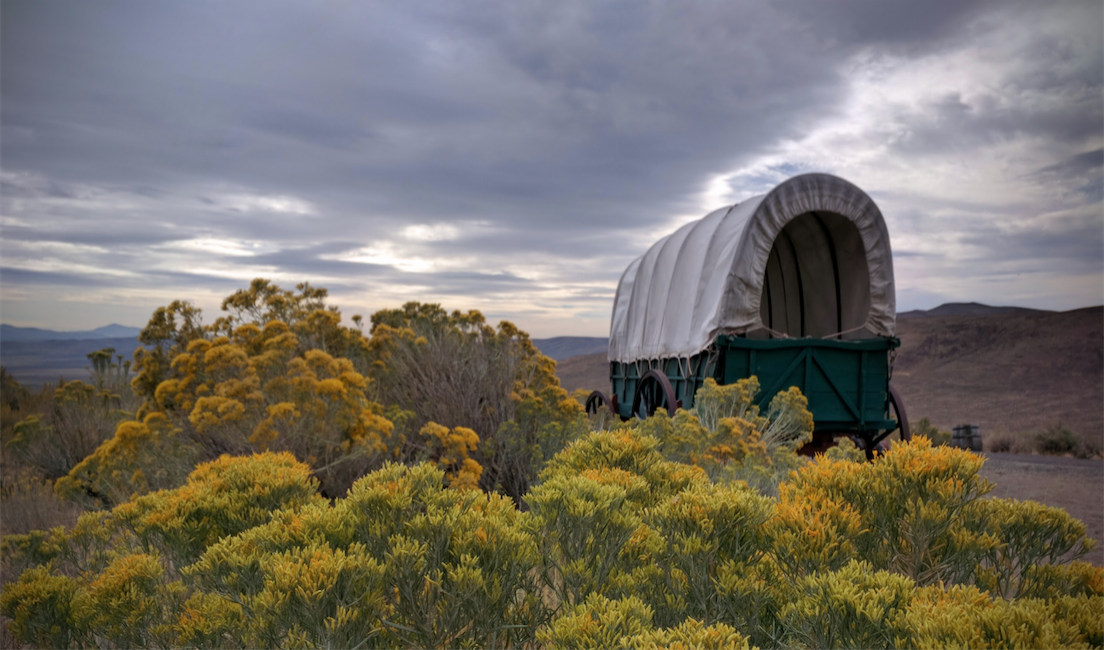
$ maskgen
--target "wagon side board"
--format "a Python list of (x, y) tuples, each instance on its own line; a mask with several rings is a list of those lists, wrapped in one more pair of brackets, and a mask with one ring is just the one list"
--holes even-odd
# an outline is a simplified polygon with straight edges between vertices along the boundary
[(611, 387), (616, 396), (622, 417), (631, 417), (631, 406), (639, 377), (650, 369), (658, 369), (667, 376), (684, 408), (692, 408), (694, 394), (708, 376), (723, 384), (729, 384), (754, 375), (759, 379), (760, 391), (756, 400), (764, 414), (775, 394), (796, 385), (807, 398), (814, 417), (816, 431), (847, 433), (861, 433), (896, 430), (897, 422), (887, 415), (890, 352), (899, 346), (899, 339), (886, 337), (851, 341), (812, 339), (751, 340), (743, 337), (723, 335), (718, 337), (711, 349), (688, 359), (667, 359), (629, 363), (611, 362)]

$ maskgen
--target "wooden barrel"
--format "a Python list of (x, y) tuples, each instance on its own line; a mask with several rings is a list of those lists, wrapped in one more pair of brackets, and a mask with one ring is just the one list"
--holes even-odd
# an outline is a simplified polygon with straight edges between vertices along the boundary
[(983, 451), (983, 443), (979, 425), (975, 424), (966, 424), (953, 427), (952, 438), (952, 446), (956, 448), (967, 449), (974, 451)]
[(983, 442), (979, 425), (975, 424), (969, 425), (970, 435), (970, 450), (978, 452), (983, 451)]

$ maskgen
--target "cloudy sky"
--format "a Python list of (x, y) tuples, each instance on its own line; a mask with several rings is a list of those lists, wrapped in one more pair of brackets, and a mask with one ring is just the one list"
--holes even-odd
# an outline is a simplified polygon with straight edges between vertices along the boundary
[(17, 325), (81, 330), (114, 322), (142, 326), (156, 307), (178, 298), (193, 300), (214, 320), (220, 299), (257, 277), (326, 286), (347, 316), (420, 299), (513, 321), (536, 336), (605, 335), (617, 279), (628, 263), (675, 227), (809, 170), (838, 174), (868, 191), (885, 214), (895, 255), (899, 311), (965, 300), (1066, 310), (1104, 302), (1104, 96), (1102, 92), (1104, 14), (1100, 2), (669, 1), (265, 2), (2, 0), (0, 18), (0, 320)]

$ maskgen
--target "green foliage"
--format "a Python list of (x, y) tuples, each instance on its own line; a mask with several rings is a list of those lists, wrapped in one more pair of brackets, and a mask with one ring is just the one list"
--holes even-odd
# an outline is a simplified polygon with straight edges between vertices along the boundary
[(558, 475), (574, 475), (589, 470), (597, 474), (610, 470), (621, 470), (625, 473), (641, 477), (649, 484), (650, 492), (636, 494), (642, 506), (652, 505), (667, 496), (671, 496), (686, 487), (706, 481), (705, 473), (699, 468), (667, 460), (658, 450), (658, 441), (639, 430), (628, 429), (593, 433), (574, 442), (550, 460), (541, 475), (542, 481)]
[(759, 380), (755, 376), (725, 385), (719, 385), (711, 378), (707, 378), (696, 394), (694, 412), (707, 431), (714, 432), (721, 430), (726, 419), (732, 419), (739, 423), (738, 429), (750, 428), (759, 431), (758, 439), (770, 452), (782, 446), (794, 451), (811, 438), (814, 423), (812, 415), (807, 409), (808, 401), (795, 386), (780, 392), (773, 397), (766, 417), (760, 416), (759, 407), (753, 402), (759, 391)]
[(968, 515), (970, 506), (992, 486), (977, 474), (984, 460), (972, 454), (946, 447), (933, 448), (927, 438), (919, 438), (909, 443), (898, 445), (874, 462), (860, 464), (823, 458), (796, 473), (791, 484), (782, 484), (777, 505), (778, 516), (772, 523), (776, 549), (785, 550), (780, 559), (799, 575), (825, 569), (836, 569), (852, 559), (865, 559), (876, 568), (900, 573), (923, 585), (965, 579), (973, 570), (980, 553), (999, 542), (988, 535), (970, 535)]
[(915, 437), (924, 437), (929, 439), (933, 446), (950, 446), (952, 441), (952, 432), (939, 429), (931, 423), (928, 417), (922, 417), (919, 421), (912, 425), (911, 433)]
[[(527, 492), (548, 460), (574, 440), (585, 434), (588, 428), (585, 412), (577, 401), (569, 397), (557, 382), (546, 381), (541, 389), (523, 388), (512, 393), (513, 417), (501, 424), (494, 438), (484, 444), (484, 458), (493, 458), (496, 466), (500, 468), (497, 488), (519, 499)], [(540, 374), (545, 375), (554, 372), (546, 357), (541, 357)]]
[(731, 626), (721, 623), (708, 626), (690, 617), (676, 627), (649, 631), (630, 637), (627, 642), (627, 647), (645, 650), (675, 649), (726, 650), (749, 650), (748, 639)]
[(907, 577), (883, 571), (875, 571), (869, 563), (853, 561), (836, 571), (812, 573), (795, 584), (793, 598), (783, 606), (781, 614), (789, 639), (800, 647), (815, 648), (893, 648), (903, 644), (894, 641), (906, 637), (905, 614), (916, 585)]
[(77, 630), (88, 631), (96, 637), (103, 638), (116, 647), (166, 647), (172, 644), (173, 630), (169, 617), (182, 587), (179, 583), (164, 583), (164, 570), (157, 557), (142, 553), (118, 557), (98, 575), (86, 583), (73, 598), (71, 615)]
[[(410, 468), (390, 464), (358, 481), (345, 497), (331, 506), (319, 504), (277, 516), (272, 522), (212, 545), (198, 562), (184, 571), (205, 590), (242, 605), (245, 624), (237, 633), (243, 645), (290, 643), (348, 646), (370, 638), (369, 645), (431, 647), (470, 645), (510, 645), (529, 639), (542, 613), (533, 576), (538, 554), (524, 515), (508, 499), (471, 490), (461, 491), (445, 489), (443, 471), (425, 464)], [(314, 590), (303, 589), (303, 583), (317, 585)]]
[(669, 459), (701, 467), (713, 481), (744, 481), (765, 494), (775, 495), (779, 483), (792, 471), (806, 462), (795, 451), (812, 438), (813, 418), (807, 407), (807, 399), (795, 388), (778, 393), (772, 400), (767, 416), (761, 416), (753, 400), (759, 390), (757, 378), (752, 377), (727, 385), (719, 385), (710, 377), (696, 395), (694, 411), (689, 412), (681, 410), (671, 419), (661, 410), (638, 426), (642, 432), (660, 441), (659, 451)]
[[(554, 362), (538, 353), (527, 335), (506, 321), (492, 328), (477, 311), (447, 313), (438, 306), (413, 303), (373, 315), (370, 339), (360, 330), (361, 318), (354, 316), (355, 328), (343, 327), (338, 309), (326, 304), (327, 290), (300, 283), (293, 292), (260, 278), (222, 301), (223, 316), (204, 326), (200, 310), (183, 300), (158, 309), (139, 337), (144, 347), (135, 352), (133, 390), (142, 401), (135, 422), (118, 428), (106, 445), (126, 458), (121, 462), (88, 449), (57, 474), (70, 473), (63, 493), (113, 506), (131, 495), (176, 486), (196, 463), (226, 454), (246, 454), (261, 451), (288, 451), (314, 468), (325, 496), (338, 497), (359, 477), (390, 459), (410, 464), (449, 456), (447, 441), (435, 435), (434, 422), (453, 433), (470, 430), (479, 444), (465, 451), (449, 472), (458, 485), (503, 491), (519, 502), (545, 461), (586, 430), (584, 410), (559, 387)], [(126, 449), (123, 437), (161, 445), (154, 452), (173, 468), (154, 481), (149, 476), (159, 470), (142, 463), (143, 450)], [(93, 363), (100, 375), (109, 375), (110, 363), (97, 356)], [(151, 427), (150, 416), (163, 416), (168, 426)]]
[(1036, 449), (1040, 454), (1055, 455), (1073, 454), (1080, 448), (1080, 442), (1077, 436), (1060, 422), (1056, 422), (1041, 432), (1036, 437)]
[(52, 575), (48, 569), (40, 566), (25, 571), (16, 583), (6, 585), (0, 596), (0, 612), (11, 619), (10, 628), (13, 635), (24, 643), (43, 648), (68, 648), (76, 639), (77, 631), (72, 623), (72, 602), (78, 587), (76, 581), (63, 576)]
[(640, 476), (619, 469), (587, 470), (581, 475), (556, 474), (532, 490), (527, 502), (532, 510), (538, 526), (552, 586), (556, 589), (559, 601), (572, 604), (581, 602), (587, 594), (615, 591), (616, 587), (628, 581), (636, 564), (624, 551), (631, 539), (636, 547), (646, 544), (648, 537), (641, 514), (641, 502), (650, 492), (648, 482)]
[(674, 627), (657, 629), (653, 627), (651, 608), (638, 598), (632, 596), (614, 600), (592, 593), (584, 603), (574, 607), (571, 611), (555, 620), (550, 627), (537, 636), (547, 648), (587, 648), (591, 649), (624, 648), (638, 648), (656, 650), (663, 648), (717, 650), (749, 650), (748, 639), (732, 627), (723, 623), (717, 623), (708, 626), (693, 618), (687, 618)]
[(618, 600), (612, 600), (596, 593), (590, 595), (585, 602), (574, 607), (571, 612), (555, 620), (549, 629), (539, 637), (545, 646), (551, 648), (574, 648), (595, 650), (637, 647), (631, 643), (653, 629), (651, 609), (638, 598), (630, 597)]
[(864, 451), (855, 445), (851, 438), (847, 437), (838, 438), (837, 444), (829, 448), (824, 454), (827, 459), (835, 461), (847, 461), (859, 463), (867, 462), (867, 459)]
[[(102, 368), (101, 373), (92, 375), (93, 384), (78, 381), (62, 382), (39, 408), (40, 412), (29, 415), (14, 425), (13, 436), (5, 442), (5, 449), (24, 465), (33, 468), (47, 480), (52, 481), (64, 476), (112, 435), (118, 423), (129, 418), (128, 408), (133, 409), (133, 395), (123, 379)], [(100, 353), (92, 353), (90, 358)]]
[(730, 583), (730, 593), (721, 593), (717, 587), (727, 575), (746, 577), (755, 572), (760, 562), (769, 552), (764, 525), (773, 513), (770, 500), (741, 484), (694, 484), (645, 512), (646, 524), (656, 532), (652, 546), (640, 560), (634, 581), (656, 613), (656, 625), (674, 626), (688, 617), (706, 621), (721, 620), (732, 603), (730, 599), (746, 597), (750, 585)]
[(149, 413), (142, 422), (126, 421), (118, 426), (113, 437), (105, 441), (71, 470), (68, 475), (55, 482), (55, 491), (61, 497), (77, 501), (108, 505), (123, 503), (134, 495), (179, 486), (200, 457), (197, 449), (181, 437), (178, 429), (172, 426), (167, 417), (160, 413)]
[(199, 465), (189, 476), (184, 486), (173, 490), (164, 490), (136, 498), (115, 508), (113, 514), (115, 522), (128, 528), (144, 547), (157, 548), (178, 567), (196, 561), (205, 549), (225, 537), (237, 534), (266, 523), (276, 510), (300, 508), (323, 500), (317, 493), (318, 482), (310, 476), (309, 468), (285, 452), (260, 454), (250, 457), (238, 458), (225, 456), (215, 461)]
[(767, 553), (763, 524), (771, 515), (770, 500), (741, 484), (711, 484), (699, 469), (665, 460), (657, 451), (658, 442), (634, 429), (611, 432), (596, 432), (578, 441), (554, 459), (527, 500), (534, 518), (546, 563), (547, 581), (560, 603), (579, 604), (592, 592), (611, 597), (639, 596), (654, 609), (661, 625), (675, 625), (690, 615), (706, 620), (715, 619), (726, 606), (714, 587), (723, 571), (745, 574)]
[(706, 483), (705, 475), (696, 468), (665, 460), (656, 449), (659, 442), (634, 430), (595, 432), (575, 442), (551, 460), (541, 476), (542, 482), (532, 489), (527, 499), (541, 543), (547, 584), (556, 595), (556, 604), (574, 605), (582, 602), (588, 593), (616, 594), (631, 590), (638, 571), (647, 569), (655, 559), (649, 555), (663, 545), (656, 532), (645, 524), (646, 510), (677, 494), (686, 487)]
[(1078, 458), (1091, 458), (1100, 457), (1102, 452), (1100, 443), (1074, 433), (1063, 425), (1061, 421), (1056, 421), (1035, 436), (1034, 441), (1035, 450), (1040, 454), (1049, 455), (1071, 455)]
[(1099, 596), (1061, 596), (1051, 599), (1029, 599), (1011, 600), (995, 599), (971, 586), (955, 586), (945, 589), (934, 586), (916, 590), (906, 617), (910, 646), (924, 649), (965, 648), (1099, 648), (1104, 642), (1104, 599)]
[(975, 580), (992, 593), (1006, 598), (1027, 597), (1041, 597), (1083, 591), (1084, 587), (1078, 588), (1078, 583), (1095, 582), (1095, 590), (1099, 592), (1104, 579), (1056, 570), (1056, 565), (1080, 558), (1096, 547), (1096, 542), (1085, 537), (1085, 525), (1062, 510), (1033, 502), (1021, 502), (1009, 499), (984, 499), (974, 503), (968, 516), (974, 519), (980, 534), (999, 540), (999, 544), (986, 544), (982, 564), (978, 566)]
[[(540, 470), (542, 463), (587, 428), (583, 408), (561, 388), (555, 374), (555, 362), (539, 353), (526, 334), (507, 321), (492, 328), (478, 311), (448, 312), (438, 305), (410, 302), (400, 309), (379, 311), (372, 316), (371, 347), (374, 360), (371, 372), (377, 399), (414, 414), (410, 424), (415, 432), (431, 420), (450, 429), (461, 425), (474, 431), (482, 443), (472, 458), (484, 468), (479, 484), (482, 489), (503, 491), (519, 502)], [(421, 458), (427, 441), (423, 435), (408, 435), (397, 458), (408, 463)]]

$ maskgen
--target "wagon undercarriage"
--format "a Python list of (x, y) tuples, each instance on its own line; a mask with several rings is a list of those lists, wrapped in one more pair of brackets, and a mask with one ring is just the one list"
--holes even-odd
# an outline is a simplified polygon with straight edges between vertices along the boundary
[(635, 417), (645, 418), (662, 409), (673, 415), (678, 408), (692, 409), (696, 392), (710, 376), (721, 385), (752, 376), (758, 377), (761, 390), (754, 403), (765, 413), (774, 394), (796, 385), (808, 399), (810, 409), (815, 415), (814, 441), (805, 448), (806, 453), (824, 450), (839, 435), (853, 436), (870, 453), (891, 434), (898, 433), (902, 439), (910, 438), (902, 400), (889, 383), (891, 353), (900, 344), (896, 338), (881, 338), (851, 341), (796, 339), (754, 340), (736, 336), (720, 336), (708, 351), (687, 359), (672, 359), (610, 364), (611, 393), (593, 392), (587, 402), (587, 411), (593, 413), (603, 405), (624, 419)]

